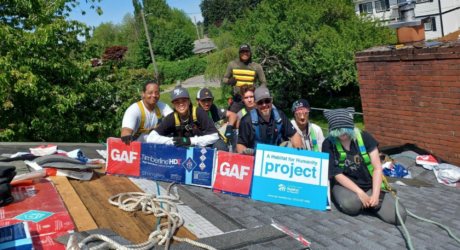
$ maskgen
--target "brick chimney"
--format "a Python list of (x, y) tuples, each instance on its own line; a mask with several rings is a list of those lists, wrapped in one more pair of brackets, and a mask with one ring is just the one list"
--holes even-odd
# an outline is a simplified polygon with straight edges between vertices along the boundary
[(392, 50), (384, 46), (373, 47), (355, 54), (366, 131), (373, 135), (379, 141), (381, 146), (400, 145), (407, 143), (415, 143), (420, 147), (433, 153), (454, 165), (460, 166), (460, 41), (448, 41), (435, 46), (418, 48), (411, 46), (405, 46), (397, 50)]

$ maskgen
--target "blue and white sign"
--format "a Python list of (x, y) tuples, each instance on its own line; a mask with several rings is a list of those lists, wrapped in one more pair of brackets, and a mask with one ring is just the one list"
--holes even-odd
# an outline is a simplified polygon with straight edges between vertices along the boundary
[(185, 148), (173, 146), (148, 143), (142, 143), (141, 147), (140, 166), (139, 178), (141, 178), (186, 184), (197, 185), (209, 187), (212, 187), (213, 169), (215, 149), (192, 148)]
[(257, 200), (275, 203), (321, 210), (326, 210), (327, 203), (328, 181), (328, 170), (329, 154), (323, 153), (262, 144), (258, 144), (257, 149), (254, 170), (252, 193), (251, 198)]

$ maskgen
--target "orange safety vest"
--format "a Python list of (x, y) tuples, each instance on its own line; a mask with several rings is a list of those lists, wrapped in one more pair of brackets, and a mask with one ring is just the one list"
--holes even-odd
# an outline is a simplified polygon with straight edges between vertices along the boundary
[(233, 69), (233, 76), (237, 82), (236, 85), (240, 87), (244, 85), (250, 85), (254, 84), (256, 73), (255, 71), (251, 70)]

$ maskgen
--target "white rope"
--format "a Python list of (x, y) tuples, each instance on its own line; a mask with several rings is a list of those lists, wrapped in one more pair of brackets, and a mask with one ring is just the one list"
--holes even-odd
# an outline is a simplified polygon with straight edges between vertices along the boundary
[[(179, 201), (180, 197), (177, 190), (177, 187), (174, 187), (174, 192), (173, 196), (168, 195), (173, 184), (172, 182), (168, 187), (166, 195), (158, 195), (135, 192), (121, 193), (110, 198), (109, 199), (109, 203), (116, 206), (120, 209), (128, 212), (141, 211), (146, 214), (152, 214), (160, 220), (167, 217), (167, 221), (158, 225), (157, 229), (150, 234), (147, 242), (135, 245), (122, 245), (103, 235), (95, 234), (84, 239), (78, 246), (82, 249), (89, 249), (86, 245), (89, 242), (96, 240), (101, 240), (105, 242), (95, 247), (90, 248), (89, 250), (96, 250), (108, 247), (112, 249), (127, 250), (146, 250), (151, 249), (156, 245), (165, 245), (165, 249), (169, 249), (171, 239), (181, 242), (186, 242), (197, 247), (210, 250), (216, 250), (212, 247), (192, 240), (187, 238), (181, 238), (173, 236), (176, 230), (184, 224), (184, 220), (179, 213), (175, 202)], [(166, 204), (166, 209), (158, 205), (161, 203)]]

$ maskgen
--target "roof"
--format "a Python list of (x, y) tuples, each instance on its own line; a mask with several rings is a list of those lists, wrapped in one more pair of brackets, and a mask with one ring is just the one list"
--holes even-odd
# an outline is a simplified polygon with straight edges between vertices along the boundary
[[(197, 240), (220, 249), (287, 249), (304, 249), (303, 245), (290, 236), (284, 234), (270, 226), (273, 221), (280, 224), (297, 233), (312, 243), (312, 249), (316, 250), (321, 249), (407, 249), (403, 227), (387, 224), (372, 214), (364, 212), (356, 216), (350, 216), (340, 213), (332, 203), (332, 211), (321, 211), (269, 203), (217, 193), (213, 193), (210, 189), (200, 187), (184, 185), (178, 185), (181, 201), (216, 227), (221, 230), (224, 234)], [(448, 187), (438, 183), (432, 172), (415, 165), (414, 160), (407, 158), (401, 157), (395, 159), (401, 164), (409, 169), (415, 181), (430, 187), (403, 186), (391, 185), (397, 189), (402, 204), (409, 210), (415, 214), (441, 223), (449, 227), (456, 236), (460, 236), (460, 189)], [(411, 235), (413, 244), (416, 249), (459, 249), (460, 245), (448, 236), (447, 232), (434, 225), (409, 217), (405, 223)], [(65, 144), (59, 143), (59, 148), (66, 150), (80, 148), (90, 158), (98, 157), (95, 148), (100, 149), (101, 144)], [(30, 147), (48, 143), (0, 143), (0, 153), (13, 153), (26, 150)], [(197, 249), (186, 243), (172, 244), (171, 249)], [(407, 151), (401, 154), (415, 156), (415, 152)], [(161, 187), (166, 187), (168, 183), (159, 182)]]

